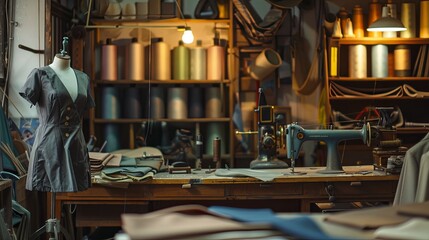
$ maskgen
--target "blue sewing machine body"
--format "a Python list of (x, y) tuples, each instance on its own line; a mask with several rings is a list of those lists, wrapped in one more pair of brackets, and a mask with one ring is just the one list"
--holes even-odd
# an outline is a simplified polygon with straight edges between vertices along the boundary
[(369, 146), (371, 137), (370, 129), (370, 125), (366, 124), (359, 130), (331, 129), (306, 129), (295, 123), (287, 124), (286, 133), (286, 137), (287, 157), (291, 159), (293, 165), (298, 156), (303, 142), (308, 141), (321, 141), (326, 143), (327, 149), (327, 158), (326, 169), (318, 171), (322, 173), (340, 173), (344, 172), (342, 166), (341, 161), (339, 160), (337, 148), (339, 142), (350, 139), (360, 139)]

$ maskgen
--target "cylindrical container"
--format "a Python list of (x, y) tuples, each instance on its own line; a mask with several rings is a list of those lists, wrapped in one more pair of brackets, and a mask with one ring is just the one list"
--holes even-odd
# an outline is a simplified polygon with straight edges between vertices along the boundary
[(353, 45), (349, 46), (349, 76), (353, 78), (366, 78), (367, 76), (367, 49), (365, 45), (359, 45)]
[(124, 99), (122, 110), (123, 110), (123, 116), (126, 118), (142, 118), (143, 114), (143, 111), (141, 97), (141, 92), (139, 88), (135, 87), (131, 87), (126, 89)]
[(178, 80), (188, 80), (189, 78), (189, 63), (190, 59), (189, 48), (185, 46), (184, 45), (183, 41), (179, 40), (179, 45), (174, 48), (172, 52), (173, 58), (172, 70), (173, 72), (173, 79)]
[(343, 35), (348, 31), (346, 31), (347, 27), (347, 19), (349, 18), (349, 14), (345, 8), (343, 7), (341, 7), (337, 14), (337, 17), (340, 19), (341, 31)]
[(215, 44), (207, 48), (207, 80), (222, 80), (224, 79), (225, 69), (225, 50), (222, 46), (218, 45)]
[(406, 30), (400, 32), (400, 37), (403, 38), (415, 38), (416, 36), (416, 14), (415, 3), (402, 3), (401, 14), (401, 20), (404, 25), (406, 28)]
[(185, 119), (188, 117), (187, 100), (188, 93), (187, 88), (181, 87), (173, 87), (168, 89), (167, 98), (168, 98), (167, 105), (167, 114), (168, 118), (173, 119)]
[(205, 114), (207, 118), (217, 118), (225, 116), (222, 112), (221, 91), (220, 87), (212, 86), (214, 87), (209, 87), (205, 89)]
[(139, 42), (137, 38), (133, 38), (129, 46), (128, 51), (128, 78), (131, 80), (144, 80), (145, 73), (144, 72), (144, 65), (145, 67), (144, 58), (145, 60), (144, 51), (144, 47), (143, 43)]
[[(395, 15), (396, 17), (396, 4), (392, 4), (386, 4), (386, 6), (383, 6), (382, 9), (382, 17), (386, 17), (389, 16), (389, 10), (392, 17)], [(383, 33), (383, 37), (386, 38), (396, 38), (398, 34), (398, 32), (396, 31), (384, 31)], [(397, 18), (395, 17), (394, 17), (395, 19)]]
[(282, 61), (280, 55), (274, 50), (269, 48), (265, 48), (256, 58), (253, 62), (249, 67), (248, 71), (251, 77), (256, 80), (262, 80), (271, 73), (282, 64)]
[(218, 168), (220, 168), (221, 164), (221, 139), (219, 137), (215, 137), (217, 138), (213, 139), (213, 162), (215, 163), (215, 167)]
[(195, 169), (199, 170), (202, 168), (203, 150), (203, 139), (201, 134), (197, 134), (196, 136), (195, 147), (195, 157), (196, 155)]
[[(202, 129), (204, 132), (203, 136), (205, 136), (205, 138), (204, 142), (209, 143), (204, 145), (205, 147), (205, 152), (208, 156), (213, 154), (213, 143), (212, 145), (213, 140), (217, 138), (225, 140), (226, 138), (225, 124), (217, 122), (210, 122), (212, 123), (207, 123), (207, 125), (203, 128)], [(221, 141), (221, 146), (220, 151), (221, 149), (221, 154), (225, 154), (226, 150), (226, 141)]]
[(166, 118), (165, 117), (165, 95), (164, 88), (162, 87), (151, 87), (149, 92), (150, 96), (150, 105), (149, 103), (150, 111), (149, 110), (150, 115), (149, 118), (158, 119)]
[(372, 77), (376, 77), (380, 78), (389, 76), (388, 75), (388, 46), (381, 44), (376, 45), (372, 46), (371, 51), (371, 63)]
[(411, 63), (410, 50), (408, 46), (404, 45), (398, 45), (395, 47), (394, 54), (394, 72), (395, 76), (402, 77), (406, 77), (411, 76)]
[(139, 19), (147, 19), (148, 17), (148, 2), (147, 0), (145, 1), (140, 1), (135, 3), (136, 5), (136, 18)]
[(120, 99), (119, 92), (118, 88), (110, 86), (102, 87), (101, 92), (102, 109), (101, 113), (101, 117), (107, 119), (115, 119), (120, 118)]
[(104, 147), (103, 152), (112, 152), (121, 149), (120, 138), (120, 132), (119, 125), (117, 124), (111, 123), (107, 123), (105, 124), (104, 125), (104, 139), (106, 143)]
[(170, 47), (165, 41), (164, 43), (162, 38), (152, 38), (151, 51), (151, 79), (156, 80), (171, 80), (171, 56)]
[(113, 81), (118, 79), (118, 70), (117, 53), (118, 55), (117, 46), (111, 42), (113, 41), (109, 38), (108, 38), (105, 44), (101, 46), (101, 80), (106, 80)]
[(203, 89), (199, 87), (189, 88), (189, 117), (192, 118), (200, 118), (204, 117), (204, 109), (203, 104), (204, 106), (203, 99)]
[(427, 0), (421, 0), (420, 3), (420, 38), (429, 38), (429, 1)]
[[(372, 0), (372, 1), (369, 5), (368, 24), (368, 26), (372, 23), (379, 19), (382, 15), (382, 4), (377, 0)], [(368, 32), (368, 37), (382, 37), (382, 32)]]
[(207, 70), (206, 72), (207, 64), (207, 50), (203, 47), (202, 46), (202, 42), (201, 40), (197, 40), (197, 46), (193, 48), (191, 48), (190, 53), (190, 79), (195, 80), (205, 80), (207, 76)]
[(359, 5), (355, 5), (353, 9), (352, 19), (353, 25), (353, 29), (355, 37), (360, 38), (365, 36), (364, 23), (363, 10), (361, 6)]

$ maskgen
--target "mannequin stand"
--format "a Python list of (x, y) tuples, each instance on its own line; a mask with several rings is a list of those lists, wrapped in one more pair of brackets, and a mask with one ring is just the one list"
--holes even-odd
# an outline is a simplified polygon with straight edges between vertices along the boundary
[(66, 230), (66, 229), (61, 226), (60, 221), (55, 218), (56, 200), (56, 193), (51, 193), (51, 218), (46, 221), (45, 225), (40, 228), (34, 233), (31, 235), (30, 239), (33, 240), (37, 239), (39, 237), (44, 233), (50, 234), (49, 235), (49, 240), (58, 240), (59, 238), (59, 234), (62, 233), (67, 240), (72, 240), (71, 236), (69, 234)]

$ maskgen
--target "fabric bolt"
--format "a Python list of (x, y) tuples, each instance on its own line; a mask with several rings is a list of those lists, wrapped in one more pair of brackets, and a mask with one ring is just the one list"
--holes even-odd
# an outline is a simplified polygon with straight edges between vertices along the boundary
[(37, 108), (40, 123), (35, 135), (35, 141), (30, 156), (30, 161), (27, 178), (26, 189), (31, 190), (58, 192), (72, 192), (85, 190), (91, 186), (90, 166), (88, 152), (81, 125), (81, 120), (84, 113), (90, 108), (96, 106), (91, 95), (90, 96), (89, 78), (86, 74), (78, 70), (74, 70), (78, 81), (78, 96), (74, 102), (67, 90), (53, 69), (48, 66), (39, 68), (33, 69), (29, 75), (19, 94)]
[(424, 202), (429, 200), (429, 190), (428, 186), (429, 182), (429, 133), (423, 139), (412, 147), (406, 152), (394, 200), (393, 205), (400, 205), (412, 203)]

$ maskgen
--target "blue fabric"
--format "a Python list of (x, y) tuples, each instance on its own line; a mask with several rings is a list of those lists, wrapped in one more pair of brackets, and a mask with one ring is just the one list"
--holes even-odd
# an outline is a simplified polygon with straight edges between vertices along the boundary
[(327, 240), (340, 239), (329, 235), (322, 231), (315, 221), (308, 216), (305, 215), (292, 218), (284, 219), (276, 216), (276, 214), (270, 209), (248, 209), (238, 208), (219, 206), (213, 206), (208, 208), (211, 211), (228, 217), (238, 221), (252, 223), (270, 223), (273, 227), (289, 236), (295, 237), (301, 239), (312, 239)]
[[(15, 148), (10, 132), (8, 123), (7, 118), (2, 107), (0, 107), (0, 141), (5, 144), (9, 146), (12, 150), (15, 156), (19, 155), (18, 154), (17, 150)], [(17, 170), (15, 166), (12, 161), (7, 154), (0, 150), (0, 161), (0, 171), (5, 170), (15, 173), (17, 173)]]

